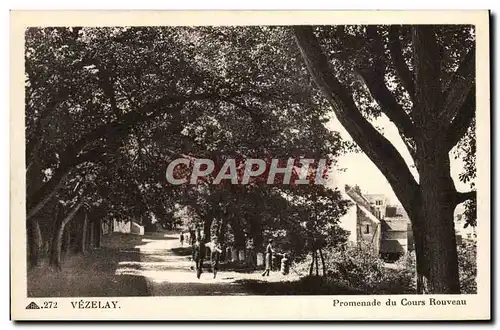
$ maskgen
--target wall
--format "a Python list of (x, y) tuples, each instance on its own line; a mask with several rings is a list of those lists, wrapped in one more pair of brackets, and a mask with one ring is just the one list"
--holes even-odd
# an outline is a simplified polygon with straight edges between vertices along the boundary
[(343, 229), (349, 231), (348, 241), (353, 242), (357, 242), (357, 207), (354, 203), (353, 205), (349, 206), (346, 214), (340, 217), (339, 222), (339, 226)]
[(408, 220), (402, 217), (398, 217), (390, 218), (386, 217), (382, 224), (382, 240), (381, 253), (407, 253), (408, 249)]
[(113, 221), (113, 232), (126, 233), (130, 233), (131, 231), (131, 221), (126, 221), (128, 222), (123, 221), (119, 221), (115, 219)]
[(358, 241), (366, 243), (371, 245), (374, 247), (375, 253), (379, 253), (380, 247), (380, 236), (381, 238), (380, 229), (380, 222), (374, 220), (377, 220), (372, 218), (371, 219), (367, 209), (363, 210), (361, 207), (357, 206), (357, 235)]
[(132, 234), (140, 235), (144, 235), (144, 226), (142, 226), (134, 222), (131, 222), (131, 226), (130, 231)]

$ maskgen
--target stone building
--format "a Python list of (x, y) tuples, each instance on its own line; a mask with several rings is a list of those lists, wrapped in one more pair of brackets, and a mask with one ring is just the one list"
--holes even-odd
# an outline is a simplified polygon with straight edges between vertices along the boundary
[[(365, 243), (373, 248), (376, 253), (382, 258), (389, 261), (397, 260), (403, 254), (414, 251), (414, 238), (411, 223), (409, 217), (404, 209), (401, 205), (395, 205), (391, 204), (386, 196), (381, 194), (363, 194), (358, 186), (353, 187), (346, 185), (343, 191), (343, 198), (351, 201), (351, 205), (346, 215), (340, 219), (340, 225), (346, 230), (350, 232), (349, 241), (357, 243)], [(475, 228), (470, 226), (464, 228), (465, 222), (463, 215), (464, 209), (463, 205), (459, 205), (455, 211), (455, 221), (456, 241), (458, 245), (475, 242), (477, 238)]]
[(343, 197), (351, 201), (351, 205), (346, 215), (341, 219), (340, 223), (343, 228), (350, 231), (350, 241), (357, 243), (364, 243), (373, 248), (376, 253), (386, 260), (396, 260), (411, 249), (409, 242), (411, 242), (411, 227), (408, 216), (402, 207), (398, 205), (391, 205), (386, 196), (379, 194), (363, 194), (359, 188), (346, 185)]

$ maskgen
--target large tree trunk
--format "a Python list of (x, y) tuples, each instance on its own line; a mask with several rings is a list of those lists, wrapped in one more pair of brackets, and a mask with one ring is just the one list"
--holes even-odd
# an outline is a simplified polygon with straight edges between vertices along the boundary
[(64, 230), (69, 221), (71, 221), (75, 215), (81, 207), (83, 203), (83, 199), (73, 207), (66, 216), (67, 217), (62, 217), (56, 214), (56, 224), (52, 241), (51, 248), (49, 264), (56, 269), (61, 270), (61, 253), (62, 241)]
[(50, 254), (50, 258), (49, 262), (51, 266), (61, 271), (61, 259), (62, 243), (63, 233), (64, 235), (65, 224), (62, 218), (56, 219), (56, 223), (54, 235), (52, 241), (51, 249)]
[(67, 254), (68, 253), (71, 251), (71, 226), (67, 225), (69, 226), (65, 226), (63, 237), (62, 248), (61, 248), (63, 252)]
[(315, 260), (316, 272), (316, 276), (319, 276), (319, 272), (318, 259), (318, 254), (316, 250), (315, 255)]
[(78, 252), (83, 253), (87, 252), (86, 251), (87, 241), (87, 235), (88, 219), (86, 211), (83, 216), (83, 221), (80, 228), (81, 228), (80, 235), (81, 233), (80, 240), (80, 241), (78, 245)]
[(244, 250), (246, 246), (245, 234), (241, 225), (236, 218), (232, 218), (231, 221), (231, 227), (233, 231), (234, 237), (235, 242), (234, 243), (236, 249), (239, 250)]
[(94, 238), (95, 238), (94, 241), (95, 241), (94, 245), (96, 248), (100, 248), (101, 246), (102, 229), (101, 222), (100, 220), (96, 220), (93, 222), (95, 231)]
[(29, 258), (30, 267), (34, 267), (38, 266), (40, 258), (40, 252), (42, 245), (42, 237), (40, 228), (39, 224), (37, 220), (34, 220), (27, 223), (28, 234)]
[(224, 217), (221, 221), (221, 224), (219, 228), (218, 236), (218, 240), (224, 247), (225, 243), (225, 237), (227, 229), (227, 219), (225, 215)]
[(211, 240), (211, 229), (213, 221), (213, 217), (210, 213), (206, 215), (204, 219), (203, 230), (203, 242), (207, 243), (208, 242)]
[(460, 293), (460, 287), (458, 271), (458, 262), (455, 231), (454, 226), (454, 210), (456, 206), (456, 193), (450, 173), (449, 157), (446, 149), (441, 147), (442, 144), (435, 140), (425, 142), (420, 145), (419, 164), (421, 198), (420, 217), (412, 220), (416, 225), (419, 238), (415, 240), (417, 252), (420, 256), (420, 268), (427, 280), (430, 292), (447, 294)]
[(323, 274), (323, 276), (326, 276), (326, 268), (325, 263), (324, 256), (322, 252), (322, 250), (320, 247), (319, 252), (322, 264)]
[(88, 244), (89, 248), (91, 248), (95, 247), (95, 226), (93, 221), (92, 220), (89, 224), (89, 235)]
[[(412, 229), (414, 237), (415, 252), (416, 258), (416, 265), (417, 281), (416, 290), (418, 294), (424, 294), (428, 293), (427, 279), (429, 276), (427, 261), (424, 254), (423, 247), (423, 235), (422, 231), (414, 220), (412, 224)], [(416, 219), (416, 216), (410, 216), (411, 219)]]
[(315, 256), (315, 252), (313, 249), (312, 253), (312, 257), (310, 266), (309, 271), (309, 275), (312, 275), (313, 273), (314, 266)]

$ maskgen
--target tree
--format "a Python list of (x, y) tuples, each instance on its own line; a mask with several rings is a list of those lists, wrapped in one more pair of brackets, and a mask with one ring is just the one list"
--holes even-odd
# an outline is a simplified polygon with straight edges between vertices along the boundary
[[(249, 85), (267, 91), (269, 97), (258, 99), (245, 95), (218, 103), (216, 107), (205, 107), (202, 111), (194, 107), (183, 116), (180, 135), (173, 137), (181, 147), (175, 151), (188, 157), (213, 159), (216, 165), (215, 174), (226, 160), (232, 158), (239, 162), (249, 158), (267, 159), (276, 158), (283, 160), (302, 157), (315, 159), (326, 158), (333, 161), (343, 148), (339, 135), (324, 128), (328, 111), (311, 87), (311, 80), (306, 70), (300, 66), (300, 58), (287, 56), (295, 46), (288, 29), (279, 27), (234, 27), (209, 28), (192, 28), (192, 45), (203, 61), (202, 65), (209, 71), (222, 75), (221, 79), (238, 88)], [(281, 204), (279, 208), (269, 204), (283, 198), (278, 194), (260, 185), (242, 187), (230, 185), (212, 186), (210, 182), (215, 178), (213, 174), (205, 179), (209, 184), (200, 181), (198, 186), (188, 188), (178, 202), (190, 206), (208, 230), (214, 223), (231, 230), (238, 248), (245, 249), (245, 238), (251, 238), (258, 250), (263, 243), (263, 233), (281, 217), (285, 217), (287, 204)], [(224, 231), (219, 230), (219, 234), (223, 235)]]
[[(168, 163), (179, 157), (210, 158), (218, 164), (230, 158), (245, 159), (250, 158), (281, 159), (305, 157), (314, 159), (327, 158), (332, 162), (343, 148), (339, 135), (324, 128), (328, 110), (312, 88), (311, 79), (300, 63), (301, 58), (286, 56), (296, 47), (288, 29), (280, 27), (126, 27), (122, 28), (31, 28), (26, 34), (27, 204), (27, 224), (35, 242), (38, 234), (35, 224), (43, 213), (50, 228), (43, 236), (52, 238), (53, 264), (60, 268), (61, 242), (70, 225), (77, 225), (80, 251), (85, 249), (86, 221), (97, 225), (102, 221), (142, 219), (148, 222), (152, 214), (163, 223), (168, 222), (176, 204), (189, 205), (196, 215), (196, 223), (208, 234), (211, 228), (221, 238), (230, 231), (238, 248), (244, 249), (249, 238), (259, 250), (269, 229), (279, 229), (280, 221), (295, 220), (286, 209), (290, 205), (277, 188), (249, 185), (242, 187), (206, 184), (173, 186), (166, 182), (165, 174)], [(84, 204), (70, 217), (73, 204), (82, 200)], [(79, 200), (74, 197), (75, 184), (80, 181)], [(54, 210), (60, 200), (65, 204), (57, 215)], [(303, 233), (295, 230), (297, 238)]]
[(334, 247), (347, 241), (347, 232), (338, 225), (339, 218), (347, 212), (348, 200), (342, 200), (339, 189), (331, 189), (322, 185), (317, 186), (303, 187), (288, 190), (289, 195), (287, 197), (295, 209), (294, 220), (300, 224), (299, 234), (306, 238), (305, 251), (310, 252), (312, 257), (310, 269), (311, 276), (315, 265), (316, 269), (316, 275), (319, 275), (319, 266), (318, 259), (320, 257), (324, 276), (327, 271), (323, 253), (323, 249), (327, 247)]
[[(73, 170), (80, 165), (104, 154), (106, 148), (126, 137), (140, 124), (160, 118), (167, 123), (175, 124), (180, 114), (194, 116), (203, 109), (223, 100), (230, 102), (235, 96), (249, 96), (258, 101), (264, 88), (253, 88), (243, 91), (200, 66), (199, 59), (193, 51), (187, 28), (31, 28), (26, 31), (26, 138), (27, 180), (37, 182), (27, 186), (27, 221), (33, 218), (51, 199)], [(52, 170), (52, 174), (46, 182), (32, 179), (40, 170)]]
[[(333, 109), (338, 119), (364, 153), (370, 158), (386, 178), (411, 219), (415, 241), (417, 257), (417, 272), (426, 282), (429, 292), (436, 293), (460, 293), (456, 242), (454, 231), (453, 213), (456, 205), (476, 196), (474, 192), (465, 193), (457, 192), (450, 174), (450, 151), (466, 135), (475, 115), (475, 50), (474, 29), (470, 26), (418, 26), (346, 26), (324, 27), (298, 26), (293, 28), (297, 45), (312, 77), (325, 98)], [(397, 150), (363, 115), (379, 115), (384, 113), (396, 126), (412, 157), (418, 173), (418, 182)]]

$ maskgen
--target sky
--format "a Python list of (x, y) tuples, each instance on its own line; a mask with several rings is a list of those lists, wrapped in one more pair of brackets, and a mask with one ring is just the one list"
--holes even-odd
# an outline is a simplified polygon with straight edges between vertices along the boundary
[[(343, 169), (344, 167), (345, 171), (334, 170), (330, 175), (331, 185), (333, 186), (342, 187), (346, 184), (351, 185), (358, 185), (363, 192), (373, 194), (383, 194), (387, 196), (391, 202), (400, 204), (391, 187), (388, 182), (372, 161), (363, 153), (360, 152), (358, 153), (349, 153), (338, 158), (337, 168)], [(404, 143), (400, 137), (396, 127), (384, 114), (381, 118), (371, 121), (388, 140), (393, 143), (394, 147), (397, 149), (408, 165), (414, 165), (411, 157)], [(455, 186), (458, 191), (466, 191), (470, 190), (468, 185), (459, 181), (458, 176), (462, 171), (463, 165), (461, 160), (450, 157), (451, 165), (451, 173)], [(332, 119), (325, 125), (328, 129), (339, 132), (343, 139), (353, 141), (351, 137), (332, 113)], [(410, 170), (418, 181), (418, 172), (410, 166)]]

